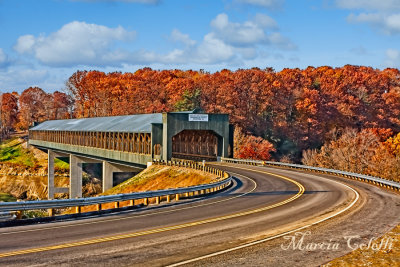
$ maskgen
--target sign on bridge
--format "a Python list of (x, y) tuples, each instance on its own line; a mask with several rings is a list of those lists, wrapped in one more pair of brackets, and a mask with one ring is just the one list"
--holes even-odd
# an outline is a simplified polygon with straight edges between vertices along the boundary
[(208, 114), (189, 114), (189, 121), (195, 121), (208, 122)]

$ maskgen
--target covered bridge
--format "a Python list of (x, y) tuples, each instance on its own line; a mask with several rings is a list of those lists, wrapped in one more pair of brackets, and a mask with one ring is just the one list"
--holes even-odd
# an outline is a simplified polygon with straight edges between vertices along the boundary
[[(225, 114), (205, 114), (198, 110), (194, 111), (146, 114), (60, 120), (46, 121), (34, 127), (29, 130), (29, 144), (48, 151), (50, 165), (52, 161), (50, 156), (55, 157), (70, 155), (77, 157), (82, 162), (88, 162), (83, 159), (90, 159), (95, 161), (104, 162), (104, 166), (114, 165), (141, 168), (154, 159), (164, 160), (181, 159), (215, 161), (220, 157), (231, 157), (233, 145), (233, 130), (229, 122), (229, 116)], [(105, 182), (105, 173), (111, 173), (103, 169), (103, 190), (109, 189), (111, 182)], [(71, 184), (73, 167), (70, 166), (71, 178)], [(70, 162), (78, 162), (72, 158)], [(52, 167), (49, 165), (49, 173)]]
[(144, 165), (153, 159), (170, 160), (174, 158), (215, 161), (219, 157), (228, 157), (232, 155), (233, 139), (232, 128), (229, 124), (229, 117), (225, 114), (202, 114), (195, 111), (188, 112), (178, 112), (102, 117), (62, 120), (46, 121), (34, 127), (29, 130), (29, 143), (34, 146), (91, 156), (102, 159), (108, 159), (136, 165)]

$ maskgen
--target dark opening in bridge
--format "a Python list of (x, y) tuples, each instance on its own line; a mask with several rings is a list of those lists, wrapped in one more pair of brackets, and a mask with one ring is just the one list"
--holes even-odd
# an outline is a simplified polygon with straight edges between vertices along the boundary
[(221, 156), (222, 152), (222, 138), (210, 130), (184, 130), (172, 137), (172, 157), (174, 158), (194, 160), (199, 160), (216, 161), (218, 156)]

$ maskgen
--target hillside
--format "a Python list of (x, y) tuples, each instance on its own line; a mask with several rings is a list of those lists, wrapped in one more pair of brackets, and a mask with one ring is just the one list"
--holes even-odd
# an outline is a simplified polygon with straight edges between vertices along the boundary
[(134, 177), (108, 190), (101, 195), (109, 195), (121, 193), (128, 193), (144, 191), (158, 190), (171, 188), (184, 187), (201, 184), (209, 183), (216, 180), (216, 176), (211, 174), (196, 170), (185, 168), (181, 168), (170, 166), (164, 166), (152, 165)]
[[(47, 153), (33, 147), (28, 147), (26, 141), (22, 138), (12, 138), (1, 143), (0, 148), (0, 192), (11, 196), (17, 199), (28, 200), (47, 199)], [(56, 177), (55, 182), (57, 187), (67, 187), (69, 184), (69, 164), (57, 159), (55, 162), (55, 171)], [(100, 192), (100, 186), (98, 182), (87, 174), (84, 174), (84, 189), (83, 187), (84, 195), (89, 196)], [(57, 197), (66, 197), (66, 195), (61, 194)]]

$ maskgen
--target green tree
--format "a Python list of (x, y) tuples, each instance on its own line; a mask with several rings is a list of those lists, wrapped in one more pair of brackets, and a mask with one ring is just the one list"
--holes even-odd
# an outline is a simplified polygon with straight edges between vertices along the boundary
[(183, 96), (182, 94), (182, 99), (176, 102), (175, 107), (176, 111), (182, 111), (193, 110), (201, 107), (201, 91), (200, 89), (196, 89), (193, 91), (187, 91), (189, 90), (184, 91)]

